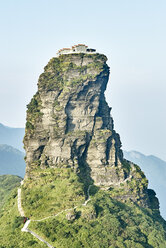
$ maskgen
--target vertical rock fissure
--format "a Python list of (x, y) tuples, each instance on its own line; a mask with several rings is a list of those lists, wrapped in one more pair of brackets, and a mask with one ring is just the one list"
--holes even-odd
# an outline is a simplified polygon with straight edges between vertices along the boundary
[(68, 109), (70, 104), (71, 97), (70, 96), (66, 104), (65, 108), (64, 112), (65, 111), (66, 116), (66, 120), (65, 133), (66, 134), (69, 132), (70, 118)]
[(76, 156), (77, 152), (76, 146), (77, 142), (77, 139), (75, 139), (71, 147), (71, 159), (73, 163), (73, 166), (75, 166), (74, 160)]
[(110, 164), (109, 163), (110, 152), (110, 148), (112, 144), (111, 139), (112, 141), (112, 137), (110, 137), (107, 139), (106, 148), (106, 165)]
[[(109, 74), (109, 68), (106, 63), (107, 59), (104, 55), (98, 54), (83, 54), (67, 54), (51, 59), (39, 80), (38, 87), (38, 91), (31, 102), (28, 106), (26, 135), (24, 141), (27, 158), (27, 168), (26, 173), (27, 179), (29, 170), (33, 171), (36, 160), (41, 160), (40, 168), (45, 168), (49, 167), (65, 169), (71, 167), (83, 183), (86, 193), (88, 185), (93, 183), (103, 189), (108, 189), (112, 185), (119, 187), (120, 183), (125, 183), (134, 179), (139, 186), (140, 182), (137, 177), (143, 178), (140, 172), (132, 170), (130, 164), (125, 163), (121, 149), (121, 144), (119, 135), (115, 132), (114, 128), (113, 119), (110, 114), (110, 109), (107, 103), (104, 94), (108, 82)], [(39, 92), (42, 97), (42, 107), (40, 97)], [(144, 180), (145, 189), (146, 187), (146, 181)], [(126, 185), (126, 192), (128, 188)]]
[(92, 139), (92, 135), (91, 135), (88, 133), (86, 133), (86, 141), (84, 147), (85, 145), (84, 151), (80, 157), (78, 157), (78, 161), (79, 171), (78, 176), (79, 176), (81, 181), (83, 182), (84, 186), (84, 191), (86, 195), (87, 189), (89, 186), (89, 185), (93, 183), (93, 179), (91, 177), (91, 169), (88, 163), (87, 162), (87, 154), (91, 139)]

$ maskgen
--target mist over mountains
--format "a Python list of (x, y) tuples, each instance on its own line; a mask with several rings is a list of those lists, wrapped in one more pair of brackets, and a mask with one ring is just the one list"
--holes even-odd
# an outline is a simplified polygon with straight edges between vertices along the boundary
[(15, 147), (15, 148), (20, 150), (20, 151), (24, 152), (23, 146), (23, 142), (22, 142), (25, 131), (25, 129), (23, 128), (14, 128), (6, 126), (0, 123), (0, 144), (5, 144)]
[(11, 146), (7, 145), (0, 145), (0, 175), (11, 174), (11, 175), (15, 175), (19, 176), (24, 177), (25, 171), (25, 163), (24, 158), (25, 154), (17, 149)]
[(0, 175), (10, 174), (19, 176), (24, 177), (25, 171), (25, 166), (24, 155), (25, 157), (23, 146), (23, 142), (22, 142), (25, 130), (24, 128), (14, 128), (6, 126), (1, 123), (0, 124)]

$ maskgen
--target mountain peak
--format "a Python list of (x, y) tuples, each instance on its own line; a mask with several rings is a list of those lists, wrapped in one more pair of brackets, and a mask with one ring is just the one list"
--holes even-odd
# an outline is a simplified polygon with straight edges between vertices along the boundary
[[(106, 55), (95, 53), (68, 53), (51, 59), (44, 69), (44, 72), (40, 75), (38, 83), (38, 90), (27, 107), (27, 114), (26, 133), (24, 138), (24, 142), (26, 153), (26, 178), (33, 177), (33, 173), (36, 168), (44, 169), (51, 168), (70, 168), (75, 172), (86, 187), (91, 184), (98, 186), (103, 189), (108, 190), (116, 187), (117, 191), (115, 194), (118, 199), (125, 200), (129, 198), (143, 206), (147, 206), (149, 201), (147, 191), (147, 180), (139, 167), (123, 159), (123, 154), (121, 148), (121, 143), (119, 135), (115, 132), (112, 118), (110, 114), (111, 109), (106, 102), (104, 93), (109, 79), (109, 67), (106, 63), (107, 59)], [(120, 185), (123, 185), (124, 192), (122, 196), (118, 195)], [(132, 193), (133, 181), (137, 185), (134, 190), (139, 194)], [(130, 198), (128, 196), (130, 191)]]
[[(8, 206), (1, 221), (0, 226), (7, 226), (6, 230), (11, 230), (12, 236), (10, 244), (19, 247), (24, 243), (25, 247), (38, 246), (45, 247), (45, 243), (48, 247), (88, 247), (127, 247), (165, 247), (165, 223), (159, 213), (159, 205), (154, 191), (147, 189), (148, 182), (144, 174), (138, 166), (124, 159), (119, 136), (114, 129), (113, 120), (110, 114), (111, 109), (106, 102), (104, 94), (109, 79), (109, 69), (106, 56), (101, 54), (82, 52), (63, 54), (51, 59), (40, 76), (38, 83), (38, 90), (27, 107), (27, 118), (24, 142), (26, 153), (26, 175), (18, 191), (18, 208), (22, 208), (21, 214), (29, 218), (22, 229), (21, 218), (16, 216), (16, 194), (9, 201)], [(20, 229), (30, 233), (20, 236)], [(32, 234), (37, 238), (34, 243), (30, 234)], [(7, 216), (8, 212), (13, 213), (12, 218)], [(2, 246), (6, 241), (2, 236)], [(39, 241), (44, 241), (42, 246)]]

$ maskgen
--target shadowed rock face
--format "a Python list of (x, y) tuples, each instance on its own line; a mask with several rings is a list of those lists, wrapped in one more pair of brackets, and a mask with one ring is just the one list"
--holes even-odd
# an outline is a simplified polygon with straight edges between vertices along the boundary
[(52, 59), (45, 68), (44, 73), (40, 76), (38, 86), (38, 91), (28, 106), (26, 135), (24, 141), (27, 156), (26, 160), (27, 164), (27, 176), (32, 168), (32, 163), (38, 163), (41, 167), (68, 166), (75, 168), (78, 173), (83, 173), (88, 174), (94, 181), (98, 185), (108, 185), (113, 182), (119, 180), (119, 176), (115, 172), (114, 168), (121, 165), (122, 157), (122, 153), (120, 149), (120, 142), (119, 137), (113, 129), (113, 121), (110, 115), (110, 109), (106, 103), (104, 93), (108, 81), (109, 73), (109, 68), (106, 63), (106, 56), (97, 54), (93, 55), (78, 54), (76, 55), (65, 55)]
[[(139, 199), (142, 205), (147, 205), (147, 181), (143, 173), (136, 167), (132, 164), (125, 161), (121, 150), (121, 144), (119, 136), (114, 129), (112, 117), (110, 115), (110, 109), (105, 99), (104, 92), (105, 92), (109, 76), (109, 68), (106, 63), (107, 59), (106, 56), (99, 54), (66, 54), (50, 60), (39, 78), (38, 85), (38, 90), (27, 107), (27, 116), (26, 131), (24, 139), (24, 143), (26, 152), (26, 177), (30, 177), (35, 167), (40, 166), (41, 168), (52, 167), (72, 167), (86, 185), (92, 183), (105, 189), (112, 187), (120, 187), (120, 184), (124, 183), (123, 189), (127, 192), (122, 198), (131, 198), (134, 202), (137, 198), (129, 186), (133, 179), (137, 182), (137, 193), (139, 192)], [(144, 183), (139, 179), (144, 178)]]

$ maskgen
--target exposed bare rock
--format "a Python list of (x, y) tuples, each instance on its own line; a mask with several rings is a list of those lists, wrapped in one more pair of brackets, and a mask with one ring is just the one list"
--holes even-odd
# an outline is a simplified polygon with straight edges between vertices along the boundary
[(81, 215), (84, 219), (88, 220), (92, 220), (96, 218), (96, 212), (94, 207), (92, 206), (88, 206), (88, 207), (83, 210), (85, 211), (82, 211)]
[(66, 214), (66, 218), (68, 221), (72, 221), (75, 220), (76, 216), (76, 214), (74, 210), (72, 210), (68, 211), (68, 213)]
[[(71, 167), (80, 177), (81, 181), (88, 185), (93, 183), (97, 186), (109, 190), (113, 187), (117, 189), (115, 196), (120, 199), (129, 199), (140, 202), (144, 207), (148, 204), (147, 187), (147, 180), (142, 172), (134, 165), (124, 160), (121, 148), (121, 144), (119, 136), (114, 129), (113, 120), (110, 114), (111, 109), (106, 102), (104, 94), (107, 84), (109, 76), (109, 68), (106, 63), (107, 59), (106, 56), (99, 54), (66, 54), (50, 60), (39, 78), (38, 85), (38, 90), (28, 106), (27, 114), (26, 133), (24, 138), (24, 142), (26, 153), (26, 177), (30, 177), (33, 169), (38, 166), (42, 168), (53, 167)], [(123, 184), (123, 195), (118, 193), (122, 186)]]

